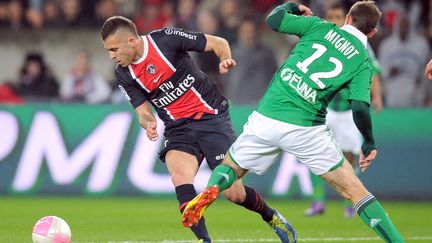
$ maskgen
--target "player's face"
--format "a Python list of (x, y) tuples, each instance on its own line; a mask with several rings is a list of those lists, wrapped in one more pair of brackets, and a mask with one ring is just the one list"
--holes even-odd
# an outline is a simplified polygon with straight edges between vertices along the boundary
[(343, 10), (341, 9), (331, 9), (327, 11), (326, 15), (326, 19), (327, 21), (335, 23), (338, 27), (342, 27), (344, 25), (345, 19), (345, 15)]
[(120, 65), (124, 67), (128, 66), (133, 60), (135, 56), (135, 50), (129, 39), (130, 38), (124, 35), (114, 34), (107, 37), (104, 42), (104, 46), (108, 51), (111, 59), (114, 60)]

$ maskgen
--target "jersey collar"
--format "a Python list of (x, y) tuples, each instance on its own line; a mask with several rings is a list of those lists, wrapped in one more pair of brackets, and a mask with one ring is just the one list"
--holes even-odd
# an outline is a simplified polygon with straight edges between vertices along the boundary
[(351, 25), (345, 25), (341, 27), (341, 29), (346, 31), (354, 36), (361, 41), (365, 48), (367, 45), (367, 36), (364, 34), (359, 30), (355, 27)]
[(143, 55), (137, 60), (133, 62), (130, 63), (134, 64), (138, 64), (142, 62), (146, 57), (148, 53), (148, 41), (146, 37), (145, 36), (141, 36), (141, 38), (143, 41), (143, 46), (144, 44), (143, 51)]

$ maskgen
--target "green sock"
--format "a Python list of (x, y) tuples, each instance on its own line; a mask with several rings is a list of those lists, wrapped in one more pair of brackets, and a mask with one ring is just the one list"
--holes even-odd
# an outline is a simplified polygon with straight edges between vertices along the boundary
[(369, 194), (359, 201), (354, 207), (357, 212), (364, 223), (370, 227), (383, 239), (387, 242), (398, 243), (403, 243), (404, 241), (402, 237), (384, 210), (380, 203), (376, 200), (372, 194)]
[(315, 176), (317, 175), (311, 173), (311, 178), (313, 190), (312, 199), (313, 202), (324, 202), (325, 197), (324, 182), (319, 176)]
[(216, 185), (218, 186), (220, 191), (222, 191), (228, 188), (234, 183), (236, 179), (236, 175), (234, 170), (229, 166), (227, 165), (222, 164), (218, 166), (217, 166), (212, 173), (208, 182), (207, 186), (211, 186)]

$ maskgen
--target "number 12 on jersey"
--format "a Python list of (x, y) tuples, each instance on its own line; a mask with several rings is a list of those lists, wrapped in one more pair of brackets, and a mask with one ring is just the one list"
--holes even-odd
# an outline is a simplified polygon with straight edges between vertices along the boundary
[[(312, 81), (317, 84), (320, 89), (322, 89), (326, 88), (326, 85), (319, 79), (323, 78), (327, 79), (336, 77), (337, 76), (342, 72), (343, 68), (341, 61), (336, 58), (330, 56), (329, 61), (335, 64), (335, 68), (331, 71), (325, 72), (317, 72), (313, 73), (309, 76)], [(317, 59), (323, 55), (327, 50), (325, 46), (320, 44), (314, 43), (311, 47), (317, 50), (309, 57), (307, 58), (302, 62), (300, 60), (296, 65), (302, 72), (306, 74), (309, 70), (309, 66)]]

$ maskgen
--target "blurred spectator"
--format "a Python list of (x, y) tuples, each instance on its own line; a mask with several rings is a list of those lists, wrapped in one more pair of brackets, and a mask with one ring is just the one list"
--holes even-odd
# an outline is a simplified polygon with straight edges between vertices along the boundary
[(85, 20), (83, 15), (82, 14), (81, 4), (80, 0), (60, 0), (60, 6), (62, 13), (63, 18), (63, 22), (62, 24), (66, 27), (72, 28), (79, 27), (83, 27), (85, 28), (88, 24)]
[(57, 28), (61, 26), (62, 25), (61, 20), (61, 13), (59, 4), (57, 0), (45, 0), (43, 6), (43, 10), (42, 10), (44, 18), (44, 27), (51, 28)]
[(1, 28), (7, 25), (8, 11), (8, 4), (4, 1), (0, 1), (0, 28)]
[(233, 47), (233, 58), (238, 63), (234, 71), (229, 73), (227, 82), (225, 84), (226, 96), (235, 104), (256, 104), (264, 93), (273, 75), (277, 69), (277, 65), (275, 56), (271, 48), (260, 41), (260, 35), (257, 22), (250, 18), (243, 20), (239, 26), (238, 39), (238, 44)]
[(27, 12), (25, 13), (27, 22), (28, 22), (29, 27), (39, 29), (43, 27), (44, 22), (44, 18), (42, 14), (42, 12), (35, 8), (31, 8), (25, 11)]
[(225, 38), (232, 45), (237, 42), (237, 35), (238, 27), (243, 16), (239, 9), (239, 0), (222, 0), (219, 6), (219, 10), (220, 18), (222, 23), (220, 27), (220, 32), (221, 36)]
[(141, 6), (139, 14), (135, 17), (133, 21), (135, 24), (139, 33), (145, 34), (155, 29), (163, 28), (168, 21), (165, 16), (162, 15), (162, 8), (163, 0), (143, 0)]
[(175, 27), (180, 28), (191, 30), (197, 30), (197, 26), (196, 21), (197, 23), (196, 14), (196, 8), (197, 10), (196, 1), (194, 0), (179, 0), (177, 3), (177, 7), (176, 14), (177, 14), (175, 22)]
[(115, 0), (101, 0), (97, 3), (96, 8), (96, 26), (101, 27), (107, 18), (117, 15), (118, 15), (119, 10), (117, 4)]
[(430, 49), (426, 40), (422, 35), (416, 32), (412, 31), (410, 20), (405, 16), (401, 15), (397, 26), (396, 24), (393, 33), (382, 41), (379, 50), (379, 59), (383, 68), (383, 78), (384, 96), (386, 105), (390, 107), (406, 107), (422, 105), (425, 96), (423, 72), (423, 68), (428, 58)]
[(67, 74), (61, 84), (60, 93), (61, 99), (65, 101), (80, 102), (84, 102), (92, 104), (97, 103), (101, 103), (107, 101), (110, 95), (111, 89), (109, 85), (105, 79), (98, 73), (93, 70), (91, 66), (91, 58), (88, 52), (84, 52), (79, 53), (71, 70), (69, 74)]
[(15, 89), (11, 82), (2, 82), (4, 83), (0, 83), (0, 104), (20, 104), (22, 103), (22, 99), (17, 94)]
[[(211, 78), (216, 84), (219, 89), (224, 93), (223, 87), (221, 83), (219, 71), (219, 65), (220, 61), (218, 57), (212, 52), (204, 52), (200, 53), (196, 53), (194, 56), (197, 64), (199, 68)], [(207, 34), (219, 36), (219, 23), (217, 18), (213, 12), (207, 9), (203, 9), (198, 12), (197, 21), (197, 31)]]
[(20, 71), (19, 78), (17, 82), (17, 93), (25, 98), (50, 98), (57, 97), (58, 93), (58, 83), (45, 63), (42, 55), (37, 53), (29, 53), (26, 57), (23, 65)]
[(27, 25), (25, 21), (24, 12), (24, 6), (22, 1), (18, 0), (12, 0), (8, 3), (7, 8), (7, 15), (6, 24), (9, 29), (14, 31), (18, 31), (26, 27)]

